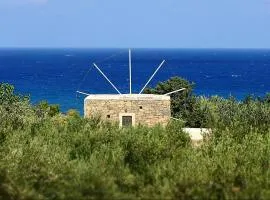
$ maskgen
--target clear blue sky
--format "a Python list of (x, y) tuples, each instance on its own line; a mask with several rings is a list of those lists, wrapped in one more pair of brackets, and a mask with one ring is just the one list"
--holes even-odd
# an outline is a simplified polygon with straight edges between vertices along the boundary
[(0, 0), (0, 47), (84, 47), (88, 48), (103, 47), (135, 48), (139, 47), (154, 48), (270, 48), (270, 0)]

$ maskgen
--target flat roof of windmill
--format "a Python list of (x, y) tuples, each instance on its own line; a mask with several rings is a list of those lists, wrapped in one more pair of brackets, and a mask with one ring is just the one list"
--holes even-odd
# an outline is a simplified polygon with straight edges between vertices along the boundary
[(166, 100), (170, 100), (170, 96), (161, 95), (147, 94), (120, 94), (122, 95), (114, 94), (97, 94), (95, 95), (90, 95), (85, 98), (85, 100), (140, 100), (140, 101), (144, 100), (149, 101), (154, 100), (158, 100), (162, 101)]

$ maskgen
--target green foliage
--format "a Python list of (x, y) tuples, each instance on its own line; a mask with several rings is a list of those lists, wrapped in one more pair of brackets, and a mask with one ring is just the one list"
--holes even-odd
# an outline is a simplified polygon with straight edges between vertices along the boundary
[(37, 114), (37, 115), (45, 117), (43, 116), (48, 115), (51, 117), (52, 117), (60, 113), (60, 106), (56, 104), (50, 104), (46, 101), (41, 101), (37, 106), (36, 104), (35, 110)]
[(270, 131), (269, 127), (270, 106), (267, 100), (252, 99), (245, 102), (238, 102), (232, 98), (228, 99), (196, 97), (196, 109), (192, 114), (197, 119), (204, 118), (198, 123), (205, 124), (212, 128), (212, 134), (199, 148), (192, 147), (190, 139), (181, 129), (186, 125), (181, 121), (173, 121), (166, 127), (158, 126), (151, 128), (141, 126), (132, 128), (120, 129), (117, 125), (101, 121), (100, 118), (86, 119), (80, 117), (76, 111), (72, 110), (65, 115), (57, 112), (49, 115), (50, 109), (46, 103), (42, 103), (36, 106), (31, 106), (28, 101), (17, 100), (9, 105), (0, 105), (0, 131), (2, 138), (0, 144), (0, 199), (123, 199), (269, 199), (270, 193)]
[(208, 115), (206, 114), (208, 111), (206, 107), (201, 107), (199, 100), (193, 93), (193, 89), (195, 84), (184, 79), (179, 77), (173, 77), (166, 81), (158, 83), (155, 88), (146, 88), (143, 93), (150, 94), (164, 94), (181, 89), (182, 88), (186, 88), (186, 90), (177, 93), (171, 94), (171, 112), (173, 117), (181, 119), (185, 121), (185, 126), (190, 127), (208, 127), (208, 120), (207, 122)]
[(143, 92), (147, 94), (165, 94), (182, 88), (186, 88), (186, 90), (171, 95), (172, 99), (171, 100), (171, 107), (172, 113), (174, 116), (179, 115), (181, 115), (183, 110), (189, 110), (191, 105), (192, 97), (192, 91), (195, 83), (191, 83), (186, 80), (179, 77), (173, 77), (168, 80), (164, 82), (160, 82), (155, 88), (146, 88)]
[(16, 103), (22, 101), (28, 101), (29, 99), (29, 97), (28, 96), (24, 96), (20, 95), (14, 93), (14, 86), (11, 85), (6, 83), (0, 83), (0, 105), (10, 105), (14, 103)]

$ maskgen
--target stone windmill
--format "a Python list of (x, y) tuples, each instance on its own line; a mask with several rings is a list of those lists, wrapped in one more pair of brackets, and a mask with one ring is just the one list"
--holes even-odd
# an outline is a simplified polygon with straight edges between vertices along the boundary
[(118, 122), (120, 127), (135, 126), (140, 124), (149, 126), (153, 126), (157, 124), (166, 125), (170, 121), (171, 117), (171, 113), (170, 106), (171, 102), (170, 96), (171, 94), (185, 90), (184, 88), (162, 95), (146, 94), (142, 94), (144, 90), (148, 85), (159, 70), (164, 64), (165, 60), (162, 61), (153, 74), (141, 90), (139, 94), (132, 94), (132, 69), (131, 54), (131, 50), (129, 50), (129, 84), (130, 94), (122, 94), (117, 88), (111, 81), (95, 63), (92, 64), (99, 72), (110, 84), (114, 88), (118, 94), (89, 94), (84, 92), (76, 91), (79, 93), (87, 96), (84, 101), (84, 116), (88, 118), (96, 116), (100, 116), (104, 120), (108, 120), (114, 122)]

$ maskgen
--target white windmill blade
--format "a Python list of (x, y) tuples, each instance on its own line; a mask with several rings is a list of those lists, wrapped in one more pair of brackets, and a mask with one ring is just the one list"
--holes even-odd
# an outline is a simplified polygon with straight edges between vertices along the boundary
[(155, 75), (163, 65), (165, 62), (165, 61), (164, 59), (153, 74), (149, 79), (145, 85), (142, 89), (139, 94), (141, 94), (150, 82), (153, 78)]
[(177, 90), (164, 94), (164, 96), (168, 96), (172, 94), (186, 90), (186, 88), (182, 88)]
[(94, 62), (93, 64), (95, 67), (102, 75), (111, 85), (121, 96), (121, 93), (116, 87), (109, 79), (102, 71)]
[(82, 94), (88, 96), (92, 94), (84, 93), (86, 92), (76, 91), (77, 93)]

